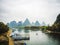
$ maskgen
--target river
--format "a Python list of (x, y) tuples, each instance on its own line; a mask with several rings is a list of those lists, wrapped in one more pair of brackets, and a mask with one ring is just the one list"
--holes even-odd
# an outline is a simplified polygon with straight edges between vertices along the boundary
[[(55, 36), (55, 35), (46, 34), (41, 31), (32, 31), (30, 30), (27, 34), (31, 35), (30, 36), (30, 40), (24, 41), (27, 45), (60, 45), (60, 38)], [(23, 32), (23, 31), (22, 30), (22, 32)], [(26, 32), (25, 31), (25, 33), (26, 33)]]

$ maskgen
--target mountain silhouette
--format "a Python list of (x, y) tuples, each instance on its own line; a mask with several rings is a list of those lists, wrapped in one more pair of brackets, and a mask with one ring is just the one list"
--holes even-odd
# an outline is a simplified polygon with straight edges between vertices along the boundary
[(24, 21), (23, 26), (30, 26), (31, 25), (28, 19), (28, 18)]
[(46, 26), (45, 22), (42, 22), (41, 26)]
[(12, 27), (10, 28), (15, 27), (17, 26), (17, 25), (16, 21), (12, 21), (9, 23), (9, 27)]
[(37, 20), (35, 23), (35, 26), (40, 26), (40, 24)]
[(36, 23), (32, 22), (31, 26), (35, 26), (35, 24)]
[(19, 21), (17, 24), (17, 26), (22, 26), (22, 21)]

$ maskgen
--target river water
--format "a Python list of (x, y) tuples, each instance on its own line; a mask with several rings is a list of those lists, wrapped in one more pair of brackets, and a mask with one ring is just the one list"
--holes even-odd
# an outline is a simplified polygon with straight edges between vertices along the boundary
[(31, 35), (30, 36), (30, 40), (24, 41), (27, 45), (60, 45), (60, 38), (54, 35), (55, 36), (48, 34), (46, 34), (41, 31), (29, 31), (28, 33), (24, 32), (27, 34)]

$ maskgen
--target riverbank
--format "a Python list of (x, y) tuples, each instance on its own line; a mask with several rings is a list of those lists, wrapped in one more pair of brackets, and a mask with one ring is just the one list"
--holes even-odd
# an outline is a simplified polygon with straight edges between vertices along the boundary
[(60, 32), (55, 32), (48, 30), (44, 31), (41, 31), (48, 34), (55, 34), (60, 35)]

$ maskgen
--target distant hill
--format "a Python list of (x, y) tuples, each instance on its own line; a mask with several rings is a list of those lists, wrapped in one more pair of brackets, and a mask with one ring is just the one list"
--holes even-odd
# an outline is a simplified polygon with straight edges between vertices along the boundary
[(31, 26), (35, 26), (35, 23), (33, 22), (32, 21)]
[(30, 26), (31, 25), (28, 19), (26, 19), (23, 24), (23, 26)]
[(17, 26), (22, 26), (23, 25), (22, 22), (23, 21), (19, 21), (17, 24)]
[(45, 22), (44, 21), (41, 25), (38, 20), (37, 22), (36, 20), (35, 24), (34, 22), (30, 23), (29, 19), (27, 18), (24, 22), (20, 21), (17, 23), (16, 21), (12, 21), (9, 23), (6, 24), (11, 28), (18, 27), (30, 26), (46, 26)]
[(42, 22), (41, 26), (46, 26), (45, 22)]
[(40, 24), (37, 20), (35, 23), (35, 26), (40, 26)]
[(15, 27), (17, 26), (17, 25), (16, 21), (12, 21), (9, 23), (9, 27), (12, 27), (10, 28)]

